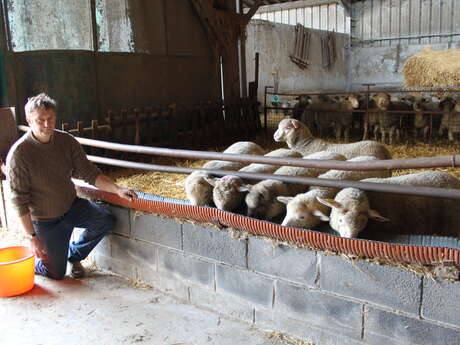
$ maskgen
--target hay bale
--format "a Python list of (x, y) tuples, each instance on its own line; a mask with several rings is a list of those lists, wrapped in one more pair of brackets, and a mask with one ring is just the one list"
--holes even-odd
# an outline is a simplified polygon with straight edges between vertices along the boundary
[(405, 84), (408, 87), (445, 87), (460, 86), (460, 49), (451, 49), (439, 51), (432, 50), (431, 47), (426, 47), (419, 53), (409, 58), (405, 63), (403, 69)]

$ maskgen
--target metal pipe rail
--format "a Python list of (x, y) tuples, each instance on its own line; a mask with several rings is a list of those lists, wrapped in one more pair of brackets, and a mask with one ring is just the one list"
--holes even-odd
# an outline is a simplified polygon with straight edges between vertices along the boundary
[[(401, 159), (383, 160), (356, 162), (324, 160), (319, 160), (296, 158), (284, 158), (268, 157), (259, 155), (239, 154), (230, 154), (214, 152), (209, 152), (141, 146), (137, 145), (122, 144), (85, 138), (75, 137), (80, 144), (94, 147), (133, 153), (193, 159), (209, 159), (230, 161), (248, 163), (253, 163), (270, 164), (280, 166), (292, 166), (312, 168), (319, 168), (343, 170), (360, 170), (364, 171), (377, 170), (411, 169), (424, 168), (451, 167), (460, 167), (460, 155), (419, 158)], [(21, 125), (17, 127), (21, 130), (28, 130), (29, 127)]]
[(281, 181), (283, 182), (327, 187), (346, 188), (350, 187), (362, 189), (362, 190), (418, 196), (422, 196), (453, 199), (460, 200), (460, 190), (451, 189), (409, 186), (363, 182), (340, 180), (300, 177), (296, 177), (284, 175), (278, 175), (254, 173), (245, 173), (237, 171), (219, 170), (214, 170), (198, 168), (188, 168), (167, 166), (133, 162), (114, 159), (96, 156), (88, 155), (89, 160), (96, 163), (128, 168), (186, 174), (196, 171), (200, 171), (207, 172), (213, 175), (221, 176), (230, 175), (252, 180), (262, 180), (269, 179)]

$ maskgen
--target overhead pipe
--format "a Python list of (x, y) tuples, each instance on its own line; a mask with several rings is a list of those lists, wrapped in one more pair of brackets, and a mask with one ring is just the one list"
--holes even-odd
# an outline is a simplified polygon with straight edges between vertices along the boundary
[[(291, 166), (328, 169), (369, 171), (375, 170), (413, 169), (426, 168), (449, 167), (460, 167), (460, 155), (418, 158), (382, 160), (356, 162), (329, 160), (304, 159), (300, 158), (284, 158), (268, 157), (260, 155), (238, 154), (232, 154), (213, 152), (152, 147), (147, 147), (138, 145), (122, 144), (92, 139), (75, 137), (82, 145), (119, 151), (124, 152), (192, 159), (209, 159), (230, 161), (248, 163), (253, 163), (270, 164), (280, 166)], [(28, 130), (29, 127), (21, 125), (17, 127), (21, 130)]]
[(251, 180), (263, 180), (270, 179), (290, 183), (327, 187), (346, 188), (350, 187), (364, 190), (388, 193), (403, 194), (418, 196), (426, 196), (430, 197), (454, 199), (460, 200), (460, 190), (428, 187), (409, 186), (386, 184), (363, 182), (341, 180), (298, 177), (283, 175), (252, 173), (224, 170), (217, 170), (198, 168), (188, 168), (167, 166), (133, 162), (103, 157), (88, 155), (88, 159), (96, 163), (128, 168), (175, 173), (188, 174), (194, 171), (202, 171), (219, 176), (232, 175)]

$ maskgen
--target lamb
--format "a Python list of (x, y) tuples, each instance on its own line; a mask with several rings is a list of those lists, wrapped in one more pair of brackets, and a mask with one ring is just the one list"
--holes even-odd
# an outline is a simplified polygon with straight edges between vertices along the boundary
[(358, 156), (362, 156), (366, 155), (373, 156), (379, 159), (391, 159), (391, 155), (385, 145), (381, 143), (373, 141), (363, 141), (346, 144), (334, 144), (318, 138), (315, 138), (311, 133), (308, 127), (296, 120), (290, 119), (284, 119), (279, 122), (278, 128), (274, 135), (274, 140), (278, 142), (286, 142), (290, 149), (301, 153), (305, 155), (320, 151), (324, 151), (335, 152), (343, 155), (348, 159)]
[[(428, 197), (401, 195), (363, 191), (355, 188), (347, 188), (340, 191), (334, 199), (317, 199), (322, 203), (332, 209), (330, 215), (330, 226), (343, 237), (354, 238), (366, 227), (369, 218), (381, 222), (372, 226), (372, 230), (390, 233), (423, 234), (436, 234), (454, 236), (459, 236), (458, 226), (460, 211), (459, 201)], [(382, 183), (456, 189), (460, 189), (460, 180), (445, 172), (429, 170), (422, 172), (387, 178), (370, 178), (362, 180), (363, 182)], [(386, 216), (382, 216), (380, 212)]]
[[(205, 179), (211, 177), (211, 174), (200, 171), (194, 171), (184, 180), (177, 183), (185, 188), (186, 195), (191, 204), (201, 206), (209, 204), (212, 200), (212, 186)], [(243, 142), (237, 142), (228, 147), (223, 153), (234, 154), (247, 154), (262, 155), (264, 152), (260, 146), (252, 142), (241, 141)], [(225, 161), (213, 160), (204, 164), (202, 168), (216, 170), (237, 170), (244, 166), (246, 163)]]
[[(317, 198), (328, 199), (334, 198), (336, 194), (340, 191), (341, 188), (312, 186), (308, 192), (291, 197), (281, 196), (277, 197), (277, 200), (287, 205), (287, 212), (282, 224), (284, 226), (290, 226), (302, 228), (310, 228), (319, 224), (322, 220), (325, 221), (329, 220), (328, 216), (330, 212), (330, 208), (318, 201)], [(330, 170), (325, 173), (318, 176), (318, 178), (342, 180), (357, 181), (365, 178), (376, 177), (387, 177), (391, 176), (391, 171), (386, 170), (372, 171), (356, 171)], [(351, 162), (377, 160), (377, 158), (370, 156), (359, 156), (348, 160)]]
[[(308, 187), (306, 185), (286, 183), (271, 179), (261, 181), (250, 188), (249, 192), (246, 196), (245, 200), (248, 208), (248, 216), (263, 219), (272, 219), (282, 213), (284, 208), (283, 204), (276, 200), (276, 197), (282, 195), (292, 196), (305, 191)], [(315, 177), (327, 171), (328, 169), (295, 167), (291, 166), (283, 166), (275, 171), (273, 174), (294, 176)], [(305, 159), (343, 160), (345, 160), (344, 156), (336, 153), (320, 151), (303, 157)]]
[[(206, 181), (214, 187), (212, 195), (214, 203), (218, 209), (229, 211), (233, 211), (239, 208), (243, 204), (244, 198), (244, 193), (249, 191), (251, 185), (246, 184), (246, 181), (239, 177), (230, 175), (228, 175), (221, 178), (207, 178)], [(280, 168), (276, 165), (253, 163), (240, 169), (239, 172), (260, 173), (271, 173)], [(266, 154), (265, 156), (270, 157), (300, 158), (302, 157), (300, 153), (287, 149), (277, 149)]]

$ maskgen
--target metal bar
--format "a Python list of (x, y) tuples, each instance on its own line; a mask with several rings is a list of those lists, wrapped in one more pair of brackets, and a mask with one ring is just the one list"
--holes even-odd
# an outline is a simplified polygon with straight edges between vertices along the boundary
[(422, 18), (422, 0), (419, 0), (419, 34), (418, 36), (419, 40), (418, 42), (420, 45), (421, 41), (421, 34)]
[[(381, 0), (380, 3), (380, 13), (379, 17), (380, 21), (380, 37), (382, 37), (383, 33), (382, 35), (383, 29), (383, 23), (382, 14), (383, 0)], [(380, 42), (380, 46), (384, 45), (383, 44), (383, 42)]]
[(364, 39), (364, 6), (365, 6), (364, 2), (361, 2), (361, 39)]
[(219, 176), (232, 175), (251, 180), (261, 180), (270, 179), (290, 183), (327, 187), (346, 188), (350, 187), (370, 191), (431, 197), (455, 199), (460, 199), (460, 190), (452, 189), (399, 185), (339, 180), (301, 177), (296, 177), (284, 175), (266, 174), (244, 173), (236, 171), (220, 170), (213, 170), (198, 168), (189, 168), (177, 167), (139, 163), (89, 155), (88, 159), (93, 162), (107, 165), (138, 169), (177, 173), (188, 174), (194, 171), (202, 171)]
[[(401, 29), (402, 19), (401, 21), (402, 15), (402, 0), (399, 0), (399, 19), (398, 26), (399, 24), (398, 33), (399, 38), (401, 35)], [(399, 39), (399, 44), (401, 43), (401, 39)], [(400, 51), (399, 49), (398, 56), (400, 55)], [(399, 57), (398, 58), (399, 60)]]
[[(454, 30), (454, 16), (455, 10), (454, 12), (455, 1), (453, 0), (451, 2), (451, 34)], [(452, 41), (453, 36), (450, 36), (450, 39), (448, 48), (450, 48), (453, 41), (453, 39)]]
[[(432, 30), (432, 0), (428, 0), (430, 1), (429, 4), (429, 33), (431, 36)], [(429, 43), (431, 43), (431, 38), (429, 38)]]
[[(442, 23), (443, 25), (442, 18), (444, 16), (442, 16), (444, 1), (440, 1), (439, 12), (439, 33), (442, 33)], [(439, 43), (443, 42), (442, 41), (442, 37), (439, 38)]]
[[(320, 93), (316, 92), (306, 93), (285, 93), (267, 92), (267, 94), (276, 94), (282, 96), (288, 96), (309, 95), (332, 95), (351, 94), (355, 94), (357, 95), (365, 93), (377, 93), (381, 92), (392, 93), (397, 93), (420, 92), (447, 91), (448, 90), (454, 92), (460, 92), (460, 87), (418, 87), (412, 88), (408, 87), (401, 90), (373, 90), (371, 91), (367, 90), (348, 92), (324, 92)], [(269, 88), (273, 88), (271, 85)], [(356, 111), (358, 110), (353, 110)]]
[[(364, 170), (362, 171), (377, 170), (408, 169), (421, 168), (448, 167), (460, 167), (460, 155), (420, 158), (383, 160), (359, 162), (337, 161), (331, 161), (295, 158), (284, 158), (268, 157), (259, 155), (239, 154), (229, 154), (214, 152), (209, 152), (152, 147), (116, 143), (85, 138), (75, 137), (80, 144), (94, 147), (133, 153), (193, 159), (211, 159), (250, 163), (257, 163), (287, 166), (292, 166), (346, 170)], [(17, 127), (21, 130), (28, 130), (28, 127), (21, 125)]]
[(370, 28), (369, 39), (372, 39), (373, 35), (373, 9), (374, 7), (373, 0), (371, 0), (370, 7), (371, 7), (370, 14)]
[(444, 34), (433, 34), (414, 36), (409, 35), (397, 37), (387, 37), (375, 38), (371, 40), (364, 40), (361, 42), (365, 42), (384, 41), (390, 40), (409, 39), (417, 39), (429, 37), (442, 37), (459, 36), (460, 34), (460, 33), (448, 33)]
[(334, 5), (335, 7), (334, 6), (335, 10), (335, 31), (338, 32), (338, 3)]
[[(411, 33), (411, 22), (412, 14), (411, 16), (412, 10), (412, 0), (408, 0), (408, 35), (412, 34)], [(408, 41), (409, 45), (411, 43), (410, 40)]]
[(5, 35), (4, 39), (6, 46), (6, 47), (9, 52), (13, 52), (12, 40), (11, 35), (10, 24), (8, 14), (8, 9), (7, 0), (2, 0), (3, 10), (3, 18), (5, 31)]
[[(391, 38), (392, 34), (392, 0), (389, 0), (389, 35)], [(389, 45), (391, 45), (391, 42), (389, 42)]]

